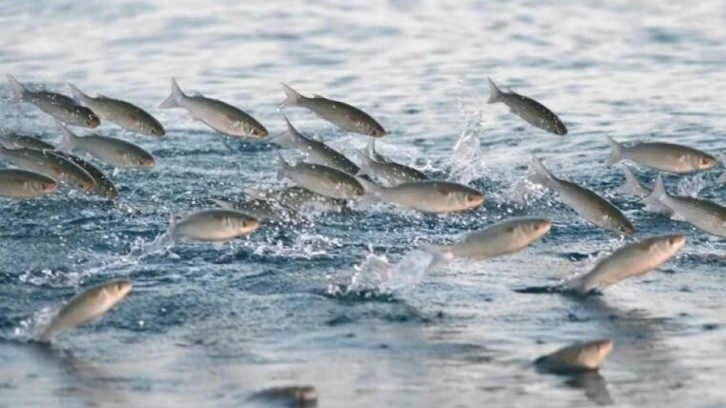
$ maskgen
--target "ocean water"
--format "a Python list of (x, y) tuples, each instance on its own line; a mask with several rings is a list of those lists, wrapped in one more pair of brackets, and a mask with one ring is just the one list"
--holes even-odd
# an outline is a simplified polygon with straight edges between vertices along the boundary
[[(625, 142), (658, 140), (686, 144), (725, 158), (726, 8), (717, 0), (695, 2), (586, 0), (581, 2), (412, 0), (243, 2), (237, 1), (3, 1), (0, 5), (0, 70), (29, 84), (67, 93), (69, 82), (92, 94), (97, 92), (131, 101), (152, 112), (168, 130), (164, 139), (134, 135), (106, 122), (97, 131), (138, 143), (158, 158), (153, 170), (107, 170), (120, 189), (120, 199), (113, 202), (64, 190), (41, 200), (0, 202), (0, 407), (200, 407), (277, 406), (247, 399), (255, 392), (275, 386), (311, 385), (317, 388), (320, 407), (576, 407), (592, 405), (726, 407), (726, 241), (646, 210), (637, 199), (619, 192), (623, 172), (605, 167), (609, 152), (606, 135)], [(487, 203), (476, 211), (444, 216), (421, 215), (383, 205), (316, 214), (312, 225), (266, 226), (217, 250), (210, 245), (180, 243), (167, 250), (152, 250), (150, 244), (165, 231), (170, 216), (213, 207), (210, 198), (240, 198), (250, 189), (282, 187), (287, 182), (276, 179), (278, 148), (268, 141), (243, 141), (216, 134), (182, 110), (159, 110), (173, 74), (183, 89), (228, 101), (256, 116), (275, 136), (285, 129), (276, 105), (284, 98), (279, 82), (286, 82), (305, 94), (320, 94), (357, 105), (376, 117), (389, 132), (377, 145), (384, 154), (440, 178), (467, 183), (487, 193)], [(597, 259), (633, 239), (669, 232), (687, 233), (688, 243), (678, 256), (658, 270), (588, 298), (515, 292), (523, 287), (552, 285), (591, 268)], [(485, 261), (460, 261), (426, 272), (428, 256), (416, 249), (421, 242), (444, 243), (496, 221), (515, 215), (549, 216), (555, 225), (545, 238), (520, 253)], [(543, 159), (553, 172), (596, 190), (620, 207), (639, 229), (635, 238), (623, 239), (587, 223), (545, 191), (523, 181), (532, 153)], [(49, 348), (29, 341), (34, 329), (75, 292), (94, 284), (123, 276), (136, 284), (128, 298), (100, 320), (59, 336)], [(575, 341), (610, 337), (616, 346), (598, 374), (570, 378), (540, 373), (531, 366), (534, 358)], [(531, 127), (500, 104), (488, 105), (487, 77), (542, 102), (559, 114), (571, 132), (562, 138)], [(52, 119), (30, 105), (12, 102), (7, 84), (0, 85), (0, 127), (57, 142), (61, 136)], [(362, 136), (345, 133), (301, 108), (284, 109), (300, 132), (317, 136), (351, 156), (368, 141)], [(702, 174), (665, 178), (670, 190), (726, 202), (726, 185), (714, 182), (725, 169), (722, 164)], [(657, 174), (640, 168), (636, 174), (649, 185)], [(303, 158), (294, 151), (285, 151), (287, 159)]]

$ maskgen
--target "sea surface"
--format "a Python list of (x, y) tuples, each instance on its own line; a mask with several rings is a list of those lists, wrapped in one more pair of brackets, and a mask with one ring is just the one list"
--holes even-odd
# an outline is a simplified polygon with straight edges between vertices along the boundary
[[(115, 170), (96, 161), (120, 187), (120, 198), (113, 202), (63, 189), (43, 199), (0, 202), (0, 407), (210, 407), (277, 406), (274, 402), (247, 399), (255, 392), (276, 386), (309, 385), (317, 388), (320, 407), (577, 407), (609, 404), (625, 407), (726, 407), (726, 242), (661, 214), (647, 213), (637, 198), (620, 192), (622, 169), (605, 167), (609, 154), (606, 135), (623, 142), (664, 141), (690, 145), (726, 159), (726, 8), (722, 1), (534, 1), (376, 0), (372, 1), (4, 0), (0, 3), (0, 70), (29, 85), (71, 94), (66, 84), (133, 102), (155, 115), (168, 130), (164, 140), (132, 134), (105, 122), (97, 132), (135, 142), (154, 154), (158, 162), (152, 170)], [(152, 244), (166, 231), (170, 217), (214, 207), (211, 198), (241, 199), (248, 190), (285, 187), (287, 181), (276, 179), (278, 147), (268, 140), (250, 141), (221, 136), (180, 109), (160, 110), (158, 106), (169, 94), (172, 75), (184, 90), (228, 101), (255, 116), (276, 136), (285, 130), (277, 105), (284, 99), (280, 81), (307, 95), (318, 94), (357, 105), (379, 120), (389, 133), (376, 144), (380, 152), (438, 178), (467, 183), (488, 195), (483, 207), (456, 215), (422, 215), (378, 203), (330, 213), (311, 212), (314, 222), (306, 225), (266, 225), (250, 236), (216, 248), (208, 244), (182, 243), (161, 250)], [(661, 269), (583, 299), (556, 293), (518, 293), (521, 288), (552, 285), (591, 268), (598, 259), (624, 244), (653, 234), (687, 233), (688, 245)], [(427, 272), (430, 257), (418, 249), (420, 243), (446, 243), (501, 219), (523, 215), (549, 217), (555, 225), (545, 238), (519, 253), (484, 261), (461, 260)], [(533, 153), (556, 174), (596, 190), (622, 209), (639, 231), (626, 240), (586, 222), (549, 192), (524, 181)], [(113, 278), (131, 278), (135, 286), (129, 297), (101, 319), (58, 336), (49, 347), (31, 341), (33, 334), (73, 293)], [(610, 337), (616, 346), (598, 374), (570, 378), (537, 372), (532, 361), (571, 342)], [(540, 101), (557, 113), (571, 131), (563, 138), (529, 126), (502, 104), (488, 104), (488, 75), (499, 84)], [(51, 118), (31, 105), (14, 103), (5, 81), (0, 86), (0, 128), (59, 142), (61, 134)], [(300, 132), (318, 137), (352, 157), (368, 138), (344, 132), (302, 108), (283, 108)], [(694, 194), (726, 204), (726, 184), (715, 183), (725, 166), (704, 173), (664, 178), (671, 193)], [(651, 186), (657, 173), (636, 168), (639, 179)], [(303, 160), (299, 152), (284, 150), (287, 160)]]

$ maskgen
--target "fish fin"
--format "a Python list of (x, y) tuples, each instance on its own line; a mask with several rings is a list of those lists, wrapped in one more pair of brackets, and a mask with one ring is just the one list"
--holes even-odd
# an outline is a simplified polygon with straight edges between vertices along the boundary
[(178, 107), (180, 106), (180, 101), (184, 99), (186, 96), (181, 89), (174, 77), (171, 77), (171, 93), (169, 97), (162, 102), (159, 106), (159, 108), (164, 109)]
[(283, 117), (286, 123), (286, 131), (281, 134), (276, 136), (272, 138), (271, 142), (284, 147), (294, 147), (294, 136), (297, 132), (289, 120), (286, 115), (282, 114)]
[(534, 183), (549, 187), (552, 181), (552, 176), (549, 171), (537, 157), (533, 155), (530, 167), (533, 172), (529, 177), (529, 180)]
[(617, 163), (623, 160), (622, 153), (623, 148), (622, 145), (609, 136), (606, 137), (611, 148), (611, 154), (607, 163), (608, 168)]
[(432, 256), (432, 260), (428, 268), (430, 270), (436, 267), (449, 262), (455, 258), (453, 254), (444, 246), (437, 245), (425, 243), (421, 243), (419, 246), (421, 249)]
[(493, 80), (489, 77), (487, 77), (489, 85), (490, 90), (490, 94), (489, 98), (487, 102), (488, 104), (492, 104), (501, 101), (501, 94), (500, 90), (496, 85)]
[(381, 201), (381, 195), (383, 188), (377, 185), (370, 180), (363, 177), (362, 171), (358, 173), (360, 174), (354, 176), (356, 180), (360, 183), (364, 190), (365, 194), (359, 202), (366, 203), (375, 203)]
[(587, 293), (592, 288), (587, 288), (587, 284), (584, 278), (586, 274), (567, 279), (561, 285), (564, 289), (574, 291), (581, 294)]
[(286, 99), (281, 102), (277, 107), (290, 106), (299, 106), (304, 97), (290, 86), (284, 83), (281, 83), (283, 90), (286, 95)]
[(717, 180), (717, 182), (722, 183), (726, 183), (726, 172), (724, 172)]
[(104, 94), (98, 93), (97, 94), (97, 98), (110, 99), (109, 97)]
[(620, 187), (620, 191), (630, 194), (636, 195), (640, 195), (646, 189), (640, 183), (635, 176), (629, 167), (625, 165), (622, 166), (625, 179), (625, 183)]
[(75, 100), (80, 102), (85, 103), (86, 100), (91, 99), (88, 95), (84, 93), (78, 88), (74, 85), (70, 83), (68, 85)]
[(75, 145), (75, 139), (79, 137), (74, 134), (61, 122), (57, 119), (54, 119), (56, 123), (61, 129), (62, 135), (62, 139), (61, 141), (54, 150), (66, 153), (71, 153)]
[(231, 201), (219, 199), (217, 199), (211, 198), (213, 199), (209, 199), (216, 204), (219, 207), (226, 209), (234, 209), (234, 203)]
[(367, 152), (361, 149), (353, 151), (358, 155), (360, 159), (360, 170), (357, 175), (361, 176), (365, 174), (371, 173), (371, 167), (373, 163), (373, 159), (369, 155)]
[(278, 160), (279, 158), (280, 167), (278, 170), (277, 175), (277, 179), (280, 180), (284, 179), (287, 171), (289, 169), (292, 167), (284, 158), (280, 152), (278, 150)]
[(671, 220), (678, 221), (687, 221), (687, 219), (679, 213), (677, 212), (673, 212), (671, 215)]
[(248, 189), (250, 190), (244, 190), (243, 192), (247, 200), (247, 197), (254, 199), (268, 199), (268, 197), (266, 193), (262, 190), (252, 189)]
[(667, 191), (664, 184), (661, 174), (658, 174), (654, 187), (650, 194), (643, 198), (642, 201), (647, 204), (660, 204), (661, 206), (665, 206), (663, 201), (668, 195)]
[(28, 92), (24, 85), (19, 82), (15, 77), (10, 74), (6, 75), (13, 93), (13, 96), (16, 101), (23, 101)]

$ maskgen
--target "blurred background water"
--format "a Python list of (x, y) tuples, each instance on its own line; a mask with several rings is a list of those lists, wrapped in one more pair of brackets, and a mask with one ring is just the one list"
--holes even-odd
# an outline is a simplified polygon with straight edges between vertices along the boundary
[[(111, 172), (122, 196), (116, 203), (66, 191), (28, 202), (0, 200), (0, 407), (234, 407), (247, 404), (250, 393), (273, 385), (314, 384), (325, 407), (570, 406), (612, 403), (618, 406), (675, 406), (716, 407), (725, 405), (726, 351), (726, 242), (659, 215), (645, 212), (636, 198), (618, 193), (622, 172), (604, 167), (609, 153), (606, 134), (624, 142), (659, 140), (690, 145), (724, 158), (726, 35), (726, 9), (722, 1), (680, 2), (583, 1), (579, 2), (384, 0), (366, 2), (328, 1), (37, 1), (5, 0), (0, 4), (0, 67), (23, 82), (69, 94), (66, 83), (136, 103), (160, 118), (169, 135), (163, 140), (134, 135), (104, 123), (98, 132), (137, 142), (158, 157), (155, 169)], [(426, 216), (380, 206), (317, 216), (313, 225), (265, 227), (218, 250), (208, 245), (180, 244), (168, 251), (143, 253), (142, 248), (165, 231), (169, 216), (214, 206), (209, 198), (240, 198), (245, 190), (285, 185), (275, 178), (277, 148), (266, 141), (241, 141), (216, 134), (182, 110), (159, 110), (173, 74), (184, 89), (225, 100), (253, 114), (275, 135), (285, 129), (276, 105), (284, 98), (279, 83), (287, 82), (304, 94), (320, 94), (357, 105), (376, 117), (389, 132), (377, 145), (383, 153), (438, 177), (469, 183), (487, 193), (488, 202), (476, 211), (450, 216)], [(661, 270), (607, 290), (604, 295), (583, 300), (555, 294), (520, 294), (512, 289), (556, 283), (586, 269), (624, 241), (585, 222), (546, 193), (522, 182), (532, 152), (543, 158), (553, 172), (601, 192), (632, 218), (640, 237), (667, 232), (687, 232), (688, 246)], [(517, 215), (547, 216), (555, 221), (550, 235), (522, 253), (484, 262), (459, 261), (423, 276), (418, 242), (443, 243), (502, 218)], [(127, 300), (98, 322), (60, 336), (50, 349), (25, 342), (34, 325), (79, 289), (116, 277), (131, 277), (136, 286)], [(613, 339), (616, 347), (598, 376), (574, 379), (537, 373), (530, 364), (536, 357), (571, 342), (604, 337)], [(561, 138), (531, 127), (500, 105), (487, 105), (487, 76), (552, 108), (568, 126), (570, 134)], [(0, 128), (58, 142), (61, 135), (51, 119), (30, 105), (13, 103), (6, 83), (0, 85)], [(317, 136), (351, 155), (367, 138), (346, 133), (300, 109), (285, 110), (300, 131)], [(726, 203), (726, 185), (714, 183), (724, 166), (702, 174), (665, 179), (670, 189)], [(350, 285), (371, 296), (348, 296), (335, 291)], [(640, 169), (637, 174), (649, 185), (656, 173)]]

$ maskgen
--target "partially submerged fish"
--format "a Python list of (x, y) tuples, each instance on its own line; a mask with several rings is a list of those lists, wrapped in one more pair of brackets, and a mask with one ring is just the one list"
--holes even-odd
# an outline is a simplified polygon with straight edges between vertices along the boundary
[(57, 93), (45, 91), (38, 91), (34, 92), (29, 90), (12, 76), (8, 73), (7, 77), (16, 100), (23, 102), (28, 102), (33, 104), (40, 109), (66, 124), (91, 128), (94, 128), (100, 125), (100, 120), (96, 114), (88, 108), (77, 104), (71, 97)]
[(358, 180), (365, 190), (366, 200), (374, 202), (378, 201), (389, 202), (401, 207), (420, 211), (426, 213), (446, 213), (463, 211), (478, 207), (485, 201), (485, 195), (481, 192), (461, 184), (451, 182), (427, 180), (401, 184), (394, 187), (382, 187), (359, 177)]
[(165, 135), (165, 131), (160, 122), (147, 112), (139, 107), (128, 102), (112, 98), (99, 94), (94, 98), (84, 93), (73, 84), (69, 84), (74, 97), (81, 103), (91, 109), (103, 119), (116, 124), (129, 131), (152, 136), (161, 137)]
[(75, 296), (67, 303), (63, 307), (56, 315), (42, 333), (38, 339), (43, 342), (48, 342), (56, 335), (62, 331), (75, 328), (76, 327), (101, 316), (107, 312), (126, 297), (133, 287), (132, 281), (123, 279), (121, 280), (114, 280), (98, 285), (86, 290)]
[(309, 210), (328, 211), (340, 211), (347, 205), (347, 201), (342, 199), (336, 199), (319, 194), (302, 187), (296, 186), (292, 186), (279, 190), (251, 190), (246, 192), (247, 195), (256, 199), (262, 199), (274, 202), (284, 207), (290, 208), (299, 213), (304, 213)]
[(58, 186), (55, 180), (42, 174), (30, 171), (17, 169), (0, 169), (0, 197), (19, 199), (27, 199), (42, 196), (54, 192)]
[(566, 287), (583, 294), (615, 284), (625, 279), (642, 275), (662, 265), (675, 255), (686, 244), (686, 237), (681, 234), (673, 234), (651, 237), (621, 247), (608, 256), (599, 261), (591, 271), (565, 283)]
[(39, 139), (29, 136), (22, 135), (14, 133), (0, 133), (0, 143), (11, 149), (21, 148), (25, 148), (37, 150), (42, 150), (46, 149), (53, 150), (54, 146)]
[[(622, 165), (624, 175), (626, 180), (624, 184), (620, 187), (620, 191), (629, 194), (634, 195), (640, 199), (644, 198), (650, 194), (652, 191), (641, 184), (627, 165)], [(672, 214), (670, 209), (655, 202), (651, 202), (646, 205), (646, 209), (652, 212)]]
[(434, 255), (433, 265), (459, 258), (485, 259), (518, 251), (528, 246), (542, 237), (550, 230), (552, 224), (550, 220), (542, 218), (515, 217), (493, 224), (482, 230), (468, 234), (457, 242), (449, 245), (437, 245), (425, 244), (421, 247), (426, 251)]
[(214, 203), (223, 208), (240, 211), (253, 217), (261, 221), (284, 222), (300, 222), (305, 219), (293, 209), (265, 199), (253, 199), (245, 201), (233, 201), (218, 199), (211, 199)]
[(318, 396), (316, 389), (312, 386), (285, 386), (281, 387), (275, 387), (266, 389), (256, 392), (249, 397), (248, 400), (263, 400), (277, 405), (289, 407), (312, 407), (317, 406)]
[(704, 152), (686, 146), (661, 142), (639, 143), (629, 147), (625, 147), (612, 138), (608, 136), (607, 139), (612, 151), (609, 159), (607, 165), (609, 167), (624, 160), (628, 160), (647, 167), (658, 170), (675, 173), (688, 173), (713, 168), (717, 162), (716, 158)]
[(569, 132), (563, 122), (549, 109), (540, 103), (528, 97), (520, 95), (515, 92), (507, 93), (500, 90), (492, 80), (488, 78), (490, 90), (489, 104), (498, 102), (502, 102), (509, 107), (511, 111), (532, 125), (552, 133), (559, 135), (565, 135)]
[(286, 99), (279, 106), (299, 106), (308, 109), (321, 118), (347, 131), (375, 137), (380, 137), (384, 136), (386, 132), (380, 124), (368, 114), (360, 109), (345, 103), (315, 95), (312, 97), (306, 97), (302, 95), (289, 86), (283, 83), (281, 84), (286, 95)]
[(278, 177), (290, 179), (297, 185), (319, 194), (332, 198), (357, 200), (363, 196), (364, 192), (363, 188), (359, 182), (354, 176), (340, 170), (320, 164), (299, 163), (292, 165), (286, 162), (282, 156), (278, 153), (280, 164), (280, 168), (278, 172)]
[(428, 176), (420, 171), (411, 167), (400, 164), (386, 159), (375, 152), (375, 139), (371, 138), (367, 146), (367, 151), (360, 151), (359, 156), (361, 160), (361, 167), (364, 172), (384, 179), (388, 182), (390, 186), (395, 186), (406, 183), (418, 181), (429, 180)]
[(613, 342), (608, 339), (600, 339), (583, 343), (578, 342), (541, 357), (535, 361), (535, 365), (542, 370), (563, 374), (568, 374), (589, 371), (598, 370), (613, 348)]
[(154, 157), (148, 152), (139, 146), (121, 139), (97, 135), (92, 135), (81, 137), (77, 136), (59, 122), (58, 123), (62, 131), (63, 139), (55, 150), (69, 152), (76, 148), (83, 150), (98, 159), (114, 166), (121, 168), (152, 168), (155, 163)]
[(159, 107), (163, 109), (180, 107), (189, 111), (194, 119), (199, 120), (215, 130), (229, 136), (259, 139), (268, 136), (268, 132), (264, 126), (249, 114), (225, 102), (200, 95), (188, 95), (183, 92), (172, 76), (171, 83), (171, 94)]
[(167, 235), (170, 240), (183, 239), (191, 241), (202, 241), (222, 243), (243, 236), (248, 235), (257, 230), (260, 224), (259, 220), (249, 215), (239, 211), (224, 209), (209, 209), (199, 211), (191, 214), (178, 221), (171, 220), (169, 229)]
[(726, 207), (720, 205), (714, 202), (708, 200), (690, 197), (674, 196), (668, 194), (662, 179), (661, 175), (658, 175), (654, 189), (647, 197), (643, 198), (643, 202), (647, 204), (655, 203), (664, 206), (672, 211), (672, 219), (679, 221), (686, 221), (704, 231), (717, 236), (726, 237)]
[(39, 173), (62, 182), (71, 188), (90, 192), (95, 189), (95, 181), (86, 171), (69, 160), (55, 155), (52, 151), (46, 150), (38, 150), (22, 148), (14, 149), (10, 149), (6, 148), (0, 144), (0, 159), (8, 161), (21, 168)]
[(533, 156), (531, 166), (534, 173), (529, 177), (532, 182), (552, 189), (558, 193), (560, 201), (574, 210), (588, 221), (603, 228), (617, 232), (623, 235), (631, 235), (635, 232), (635, 228), (620, 210), (611, 203), (589, 189), (580, 186), (572, 182), (560, 179), (551, 174), (537, 158)]
[(60, 156), (69, 160), (87, 172), (93, 179), (95, 183), (94, 193), (101, 196), (112, 200), (118, 198), (118, 189), (110, 179), (99, 169), (90, 163), (72, 154), (59, 151), (47, 151), (50, 153)]

